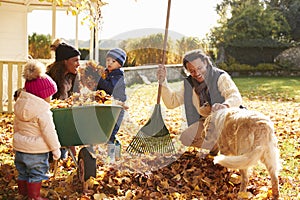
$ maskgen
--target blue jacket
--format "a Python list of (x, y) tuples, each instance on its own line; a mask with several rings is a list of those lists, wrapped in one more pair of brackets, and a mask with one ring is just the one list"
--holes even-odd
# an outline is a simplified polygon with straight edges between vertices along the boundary
[(97, 90), (104, 90), (107, 94), (112, 95), (114, 99), (124, 102), (126, 101), (127, 97), (125, 91), (125, 84), (124, 73), (121, 69), (117, 69), (107, 74), (106, 80), (101, 77), (97, 85)]

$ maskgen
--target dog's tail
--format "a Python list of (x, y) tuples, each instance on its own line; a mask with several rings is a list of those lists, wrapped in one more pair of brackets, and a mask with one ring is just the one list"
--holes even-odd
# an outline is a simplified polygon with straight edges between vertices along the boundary
[(214, 160), (214, 164), (219, 164), (225, 167), (235, 169), (246, 169), (255, 164), (259, 161), (262, 155), (263, 151), (263, 147), (261, 146), (257, 146), (256, 148), (249, 152), (242, 155), (236, 156), (230, 156), (220, 155), (215, 157)]

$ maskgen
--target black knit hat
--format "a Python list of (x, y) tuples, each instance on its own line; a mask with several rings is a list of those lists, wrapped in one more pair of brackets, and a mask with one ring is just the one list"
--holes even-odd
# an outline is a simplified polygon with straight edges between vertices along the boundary
[(55, 60), (58, 61), (66, 60), (73, 57), (78, 56), (82, 55), (81, 54), (79, 51), (72, 46), (67, 44), (63, 42), (64, 43), (58, 44), (60, 45), (56, 48), (55, 53)]
[(123, 66), (126, 60), (126, 52), (123, 50), (119, 48), (116, 48), (109, 50), (106, 56), (107, 57), (111, 57), (117, 61), (121, 66)]

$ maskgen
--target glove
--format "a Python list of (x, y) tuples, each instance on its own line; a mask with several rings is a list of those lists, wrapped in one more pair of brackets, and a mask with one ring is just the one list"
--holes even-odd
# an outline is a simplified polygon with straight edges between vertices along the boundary
[(54, 160), (58, 160), (61, 156), (61, 152), (60, 149), (55, 149), (57, 150), (52, 151), (53, 157)]

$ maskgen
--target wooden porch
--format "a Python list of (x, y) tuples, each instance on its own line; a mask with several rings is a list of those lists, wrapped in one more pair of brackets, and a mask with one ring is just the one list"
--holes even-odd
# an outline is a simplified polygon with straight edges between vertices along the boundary
[(0, 112), (5, 112), (12, 113), (13, 111), (13, 94), (16, 89), (21, 88), (23, 84), (22, 81), (23, 81), (22, 76), (22, 69), (25, 63), (25, 61), (0, 61), (0, 108)]

